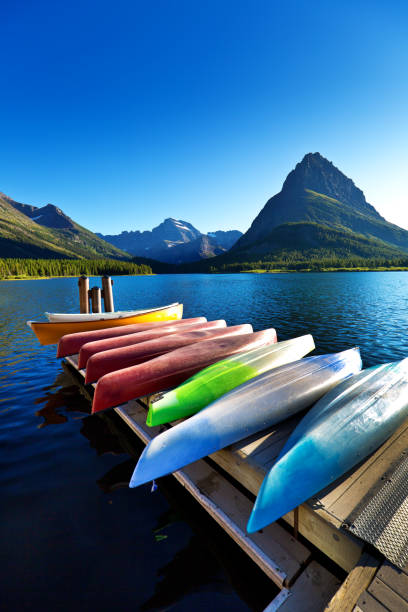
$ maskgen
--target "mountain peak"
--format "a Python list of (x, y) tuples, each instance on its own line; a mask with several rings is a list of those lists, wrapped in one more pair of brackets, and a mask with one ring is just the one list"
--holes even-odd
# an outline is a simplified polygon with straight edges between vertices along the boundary
[(323, 160), (325, 162), (331, 163), (318, 152), (313, 153), (309, 153), (305, 154), (301, 162), (300, 163)]
[(294, 195), (297, 194), (302, 194), (307, 190), (316, 192), (337, 200), (352, 207), (355, 210), (380, 218), (380, 216), (374, 208), (366, 200), (363, 191), (356, 186), (353, 181), (344, 174), (330, 161), (324, 157), (319, 152), (306, 154), (303, 158), (289, 174), (286, 179), (282, 188), (282, 192)]
[[(238, 249), (256, 242), (264, 238), (275, 228), (286, 223), (309, 222), (319, 223), (326, 226), (348, 228), (353, 231), (369, 233), (366, 227), (370, 227), (371, 235), (377, 236), (376, 223), (386, 223), (373, 206), (366, 201), (363, 191), (356, 186), (353, 181), (344, 174), (330, 161), (317, 152), (306, 154), (303, 158), (288, 175), (280, 192), (268, 200), (264, 207), (255, 219), (247, 232), (239, 240), (233, 248)], [(389, 235), (383, 232), (381, 236)]]

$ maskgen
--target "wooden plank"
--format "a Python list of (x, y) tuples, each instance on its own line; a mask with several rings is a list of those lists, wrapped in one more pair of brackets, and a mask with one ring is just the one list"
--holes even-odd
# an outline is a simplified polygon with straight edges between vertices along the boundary
[(383, 604), (385, 608), (394, 612), (408, 612), (408, 603), (397, 593), (377, 577), (376, 577), (367, 590), (370, 594)]
[(405, 572), (395, 566), (388, 561), (386, 561), (381, 567), (377, 575), (378, 578), (390, 588), (394, 591), (408, 603), (408, 577)]
[(73, 367), (77, 370), (78, 370), (78, 354), (73, 355), (64, 357), (65, 361), (67, 362)]
[(360, 597), (353, 611), (354, 612), (391, 612), (374, 597), (369, 593), (366, 590)]
[(351, 612), (360, 596), (367, 588), (370, 584), (381, 562), (367, 553), (364, 553), (358, 562), (329, 603), (325, 609), (325, 612)]
[[(254, 458), (260, 453), (269, 450), (270, 456), (274, 456), (276, 449), (279, 453), (281, 448), (300, 420), (298, 415), (279, 424), (274, 426), (268, 430), (260, 432), (244, 440), (238, 442), (228, 447), (231, 452), (239, 454), (242, 458)], [(264, 461), (257, 459), (257, 462), (262, 466)]]
[(280, 605), (273, 607), (273, 601), (267, 608), (268, 612), (274, 612), (278, 610), (281, 612), (319, 612), (323, 610), (328, 602), (339, 587), (340, 581), (331, 573), (315, 561), (312, 561), (302, 573), (291, 588), (288, 596), (281, 602), (279, 602), (279, 594), (275, 600)]
[[(356, 564), (362, 553), (364, 542), (341, 529), (340, 525), (336, 526), (327, 520), (327, 513), (318, 509), (313, 509), (306, 503), (299, 506), (299, 517), (298, 528), (300, 533), (320, 550), (347, 572), (350, 572)], [(293, 512), (281, 517), (293, 527), (294, 523)]]
[[(364, 543), (353, 535), (341, 529), (341, 523), (322, 509), (317, 508), (305, 503), (299, 507), (299, 532), (314, 545), (346, 571), (351, 571), (358, 561), (361, 555)], [(252, 460), (250, 456), (246, 459), (236, 453), (232, 453), (227, 448), (211, 455), (211, 459), (226, 471), (252, 493), (256, 496), (266, 473), (265, 468)], [(293, 511), (282, 518), (293, 527)]]
[[(310, 552), (278, 525), (274, 524), (269, 526), (260, 533), (250, 535), (246, 534), (246, 523), (252, 509), (252, 503), (230, 483), (206, 463), (200, 460), (174, 473), (176, 478), (240, 546), (278, 586), (289, 585), (294, 580), (304, 564), (310, 557)], [(114, 410), (124, 419), (135, 433), (146, 443), (160, 432), (160, 426), (151, 428), (145, 424), (146, 411), (138, 402), (131, 402)]]
[(291, 594), (290, 590), (286, 588), (283, 588), (279, 593), (270, 603), (263, 611), (264, 612), (275, 612), (280, 609), (280, 608), (286, 600)]

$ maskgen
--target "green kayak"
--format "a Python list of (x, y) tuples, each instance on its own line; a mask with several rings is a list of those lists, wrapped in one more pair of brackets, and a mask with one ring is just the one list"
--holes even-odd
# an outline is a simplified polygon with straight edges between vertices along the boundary
[(146, 423), (150, 426), (155, 426), (193, 415), (229, 391), (249, 380), (273, 368), (298, 360), (315, 348), (313, 338), (310, 334), (241, 353), (222, 360), (202, 370), (173, 390), (153, 397), (149, 405), (149, 410)]

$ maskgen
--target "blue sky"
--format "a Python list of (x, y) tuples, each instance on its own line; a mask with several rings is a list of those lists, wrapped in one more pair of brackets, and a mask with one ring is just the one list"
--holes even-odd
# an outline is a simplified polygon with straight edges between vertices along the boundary
[(2, 87), (0, 99), (0, 190), (19, 201), (39, 205), (51, 202), (90, 230), (116, 234), (125, 229), (150, 229), (169, 216), (189, 221), (203, 232), (231, 228), (246, 230), (267, 199), (280, 190), (284, 178), (305, 153), (318, 151), (353, 179), (383, 216), (408, 229), (408, 9), (405, 2), (313, 1), (134, 0), (63, 2), (4, 0), (1, 4), (0, 72)]

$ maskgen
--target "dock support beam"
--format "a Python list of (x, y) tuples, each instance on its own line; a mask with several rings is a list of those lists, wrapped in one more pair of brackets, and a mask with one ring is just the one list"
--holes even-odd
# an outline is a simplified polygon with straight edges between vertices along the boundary
[(90, 291), (91, 296), (92, 310), (93, 313), (100, 313), (102, 312), (101, 303), (101, 289), (98, 287), (93, 287)]
[(102, 278), (102, 295), (104, 302), (105, 312), (113, 312), (114, 310), (113, 293), (112, 289), (113, 281), (110, 276), (104, 275)]
[(89, 313), (89, 300), (88, 296), (89, 292), (89, 278), (85, 275), (81, 275), (78, 281), (79, 293), (80, 309), (80, 313), (85, 313), (85, 314)]

